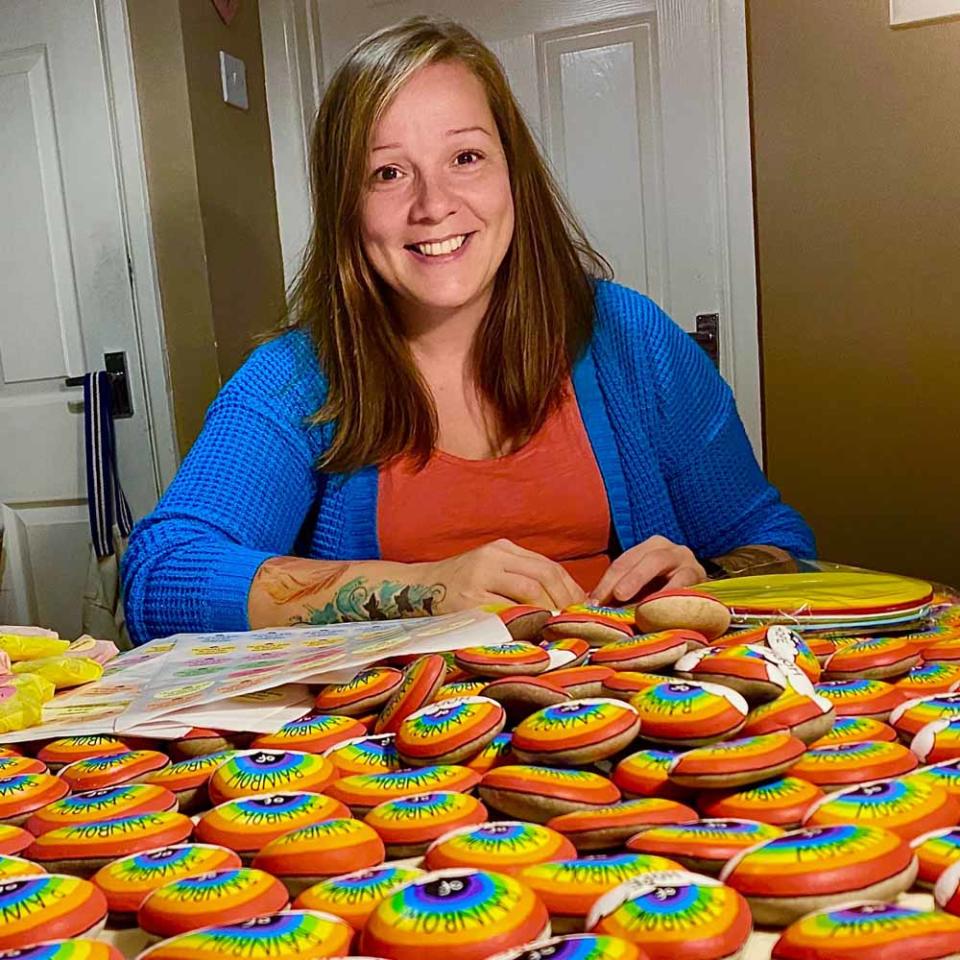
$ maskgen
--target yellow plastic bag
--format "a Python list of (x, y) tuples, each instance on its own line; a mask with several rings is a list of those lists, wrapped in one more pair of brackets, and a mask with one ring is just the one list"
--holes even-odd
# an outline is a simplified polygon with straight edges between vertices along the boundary
[(29, 696), (37, 698), (42, 703), (46, 703), (54, 697), (55, 691), (55, 685), (48, 679), (38, 673), (25, 673), (20, 675), (7, 677), (0, 680), (0, 686), (11, 686)]
[(52, 682), (57, 689), (79, 686), (100, 679), (103, 673), (103, 666), (90, 658), (76, 657), (61, 657), (57, 656), (38, 660), (23, 661), (12, 665), (13, 675), (35, 674)]
[(31, 727), (40, 723), (42, 719), (43, 702), (29, 689), (19, 689), (12, 685), (2, 685), (0, 689), (0, 733), (7, 733)]
[(65, 652), (70, 646), (69, 641), (47, 636), (8, 634), (0, 634), (0, 652), (6, 653), (13, 662), (41, 659), (59, 655)]

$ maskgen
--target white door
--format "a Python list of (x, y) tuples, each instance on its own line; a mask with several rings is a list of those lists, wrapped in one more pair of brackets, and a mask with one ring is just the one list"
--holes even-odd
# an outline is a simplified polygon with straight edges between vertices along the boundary
[(159, 492), (156, 459), (150, 436), (128, 262), (115, 136), (104, 54), (102, 6), (97, 0), (0, 0), (0, 416), (0, 502), (3, 508), (5, 569), (0, 590), (0, 622), (34, 622), (73, 638), (80, 630), (81, 599), (90, 546), (84, 477), (82, 391), (65, 387), (65, 378), (103, 367), (104, 352), (125, 353), (135, 415), (116, 421), (121, 479), (136, 517), (153, 506)]
[[(617, 280), (651, 295), (684, 329), (693, 330), (697, 315), (719, 313), (721, 371), (734, 388), (741, 414), (759, 456), (761, 444), (756, 301), (744, 0), (324, 0), (260, 0), (282, 228), (289, 236), (287, 258), (300, 247), (310, 206), (304, 188), (307, 59), (319, 49), (319, 79), (328, 78), (353, 44), (370, 32), (414, 14), (442, 14), (462, 22), (484, 39), (499, 56), (528, 120), (596, 247), (613, 263)], [(291, 50), (304, 50), (299, 63), (291, 63)]]

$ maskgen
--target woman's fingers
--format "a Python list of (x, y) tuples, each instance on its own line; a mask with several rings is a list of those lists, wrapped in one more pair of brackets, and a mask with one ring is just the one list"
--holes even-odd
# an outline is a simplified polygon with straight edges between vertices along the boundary
[(582, 603), (586, 598), (585, 592), (570, 575), (561, 564), (535, 552), (519, 546), (507, 540), (496, 541), (496, 546), (502, 549), (504, 566), (507, 571), (514, 571), (539, 582), (551, 599), (550, 609), (562, 609), (573, 604)]

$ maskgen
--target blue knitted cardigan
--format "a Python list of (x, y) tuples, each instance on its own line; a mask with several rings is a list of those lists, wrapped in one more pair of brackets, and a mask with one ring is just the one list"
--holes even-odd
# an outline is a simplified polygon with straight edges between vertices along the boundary
[[(290, 554), (323, 559), (379, 559), (377, 528), (378, 469), (372, 465), (349, 475), (321, 474), (314, 465), (331, 440), (333, 426), (307, 423), (324, 402), (326, 382), (310, 338), (295, 330), (260, 346), (224, 387), (208, 411), (204, 429), (153, 513), (136, 524), (122, 567), (126, 621), (136, 643), (177, 632), (246, 630), (248, 589), (259, 566), (270, 557)], [(812, 533), (799, 515), (784, 503), (759, 469), (728, 388), (699, 347), (646, 296), (603, 280), (596, 285), (594, 336), (575, 366), (572, 379), (582, 417), (603, 478), (617, 540), (624, 550), (656, 533), (688, 546), (700, 557), (715, 557), (748, 543), (773, 544), (805, 558), (816, 555)]]

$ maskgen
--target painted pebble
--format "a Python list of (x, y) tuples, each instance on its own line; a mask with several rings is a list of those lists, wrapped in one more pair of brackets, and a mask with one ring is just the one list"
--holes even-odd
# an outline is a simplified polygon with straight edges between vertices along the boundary
[(222, 869), (174, 880), (152, 891), (143, 902), (137, 913), (138, 924), (143, 931), (154, 936), (168, 937), (216, 924), (234, 923), (285, 909), (289, 901), (287, 890), (281, 882), (263, 871), (251, 868), (238, 867)]
[(461, 765), (434, 765), (415, 769), (404, 769), (376, 774), (358, 774), (339, 779), (327, 788), (327, 795), (339, 800), (345, 804), (358, 816), (362, 816), (384, 801), (425, 792), (440, 791), (471, 792), (482, 779), (479, 774)]
[(620, 938), (602, 935), (584, 934), (571, 934), (538, 941), (536, 943), (499, 953), (489, 958), (489, 960), (568, 960), (648, 960), (648, 955), (634, 945)]
[(821, 663), (808, 643), (799, 633), (783, 625), (773, 625), (763, 629), (763, 642), (778, 658), (794, 665), (803, 672), (813, 684), (819, 682), (822, 672)]
[(552, 616), (544, 625), (541, 631), (542, 637), (548, 641), (570, 638), (577, 638), (585, 640), (593, 647), (598, 647), (635, 635), (631, 616), (624, 617), (621, 611), (617, 611), (617, 616), (610, 616), (603, 612), (581, 610), (577, 612), (565, 612)]
[(960, 920), (944, 913), (871, 900), (845, 904), (834, 909), (819, 911), (796, 921), (785, 930), (772, 949), (771, 957), (775, 960), (857, 960), (862, 958), (922, 960), (950, 957), (960, 953)]
[(817, 802), (807, 813), (804, 824), (827, 825), (856, 822), (886, 828), (909, 841), (934, 829), (956, 825), (960, 819), (960, 802), (940, 787), (915, 780), (903, 779), (860, 784), (834, 793)]
[(636, 694), (658, 684), (663, 683), (665, 679), (662, 675), (635, 671), (618, 671), (603, 680), (601, 688), (602, 695), (627, 702)]
[(294, 895), (322, 880), (333, 876), (381, 865), (386, 857), (384, 843), (373, 829), (361, 821), (349, 817), (317, 823), (291, 831), (266, 844), (254, 859), (253, 866), (281, 879)]
[(561, 833), (571, 840), (579, 853), (620, 847), (641, 829), (652, 825), (687, 823), (698, 820), (698, 813), (691, 808), (675, 801), (660, 798), (646, 797), (590, 810), (576, 811), (551, 818), (546, 825)]
[(787, 829), (799, 827), (805, 815), (812, 805), (825, 795), (823, 790), (811, 783), (790, 775), (740, 789), (701, 793), (697, 798), (697, 807), (708, 818), (723, 818), (749, 819)]
[(12, 755), (0, 756), (0, 780), (27, 774), (47, 774), (47, 765), (38, 759), (10, 754)]
[(177, 810), (177, 800), (172, 792), (161, 786), (137, 783), (72, 794), (45, 806), (31, 817), (27, 823), (27, 827), (36, 837), (56, 828), (143, 814)]
[(37, 758), (51, 769), (56, 770), (75, 761), (98, 756), (111, 755), (128, 751), (129, 747), (123, 741), (108, 735), (88, 735), (62, 738), (57, 739), (47, 744), (38, 751)]
[(444, 683), (437, 691), (432, 702), (436, 703), (443, 700), (482, 695), (484, 690), (489, 684), (488, 680), (481, 678), (463, 680)]
[(960, 860), (960, 827), (947, 827), (921, 835), (910, 841), (918, 859), (919, 867), (916, 883), (919, 887), (931, 888), (944, 870), (953, 863)]
[(90, 876), (108, 862), (121, 856), (186, 841), (192, 833), (193, 823), (187, 816), (173, 812), (156, 812), (136, 815), (53, 829), (39, 836), (26, 851), (26, 857), (52, 870), (63, 870), (79, 876)]
[(753, 930), (750, 909), (741, 894), (714, 879), (685, 871), (653, 872), (628, 881), (599, 898), (588, 915), (587, 928), (592, 932), (612, 935), (638, 944), (652, 960), (717, 960), (739, 956)]
[(66, 796), (70, 791), (69, 785), (54, 775), (45, 773), (25, 773), (10, 776), (0, 779), (0, 819), (5, 825), (18, 826), (26, 822), (32, 813)]
[(551, 671), (547, 679), (552, 684), (564, 690), (573, 698), (583, 698), (598, 697), (602, 695), (603, 684), (608, 678), (613, 676), (614, 672), (610, 667), (586, 664), (582, 666), (562, 669)]
[(689, 792), (669, 781), (669, 771), (680, 752), (651, 749), (646, 749), (632, 753), (619, 762), (613, 771), (613, 781), (623, 792), (627, 798), (656, 797), (675, 799), (685, 797)]
[(610, 780), (594, 772), (525, 765), (503, 765), (485, 774), (478, 788), (479, 795), (488, 806), (508, 816), (536, 823), (544, 823), (552, 817), (565, 813), (613, 804), (621, 799), (620, 790)]
[(0, 855), (0, 881), (18, 877), (39, 875), (47, 872), (43, 867), (28, 860), (19, 857)]
[(560, 639), (544, 641), (540, 645), (547, 651), (550, 658), (550, 670), (574, 667), (586, 663), (592, 649), (588, 641), (578, 637), (568, 637)]
[(839, 650), (826, 660), (823, 666), (823, 676), (827, 679), (888, 679), (903, 676), (920, 662), (920, 653), (915, 645), (902, 637), (878, 637), (864, 640)]
[(880, 742), (895, 742), (898, 738), (895, 730), (886, 723), (867, 717), (841, 717), (836, 719), (830, 731), (811, 744), (813, 748), (844, 743), (864, 742), (870, 740)]
[(282, 751), (293, 750), (311, 753), (320, 753), (341, 742), (365, 735), (366, 730), (356, 718), (347, 716), (320, 714), (311, 714), (288, 723), (272, 734), (259, 735), (251, 744), (251, 749), (275, 750)]
[(378, 904), (361, 932), (360, 947), (366, 954), (390, 956), (394, 960), (481, 960), (493, 953), (537, 939), (550, 930), (546, 908), (529, 888), (506, 875), (478, 870), (449, 869), (429, 873), (411, 882)]
[(332, 798), (318, 794), (305, 792), (293, 792), (258, 795), (226, 801), (199, 816), (195, 830), (197, 839), (206, 843), (223, 845), (246, 858), (251, 858), (269, 842), (293, 830), (326, 820), (350, 816), (344, 804)]
[(637, 736), (640, 728), (640, 718), (637, 710), (628, 704), (612, 699), (589, 698), (569, 701), (537, 711), (517, 725), (513, 732), (512, 751), (522, 763), (568, 765), (594, 763), (610, 756), (629, 746)]
[(903, 702), (903, 694), (892, 685), (881, 680), (860, 679), (823, 681), (815, 685), (815, 692), (833, 703), (837, 716), (865, 716), (885, 721), (889, 718), (891, 712)]
[(740, 733), (751, 736), (762, 735), (781, 730), (787, 731), (805, 743), (809, 744), (828, 734), (836, 722), (835, 710), (831, 701), (816, 694), (802, 694), (791, 688), (772, 701), (752, 708)]
[(448, 672), (446, 662), (441, 655), (431, 654), (419, 658), (407, 667), (400, 682), (382, 709), (375, 723), (374, 733), (396, 733), (403, 721), (410, 715), (432, 701), (437, 691), (443, 684)]
[(656, 671), (672, 666), (692, 648), (697, 649), (706, 645), (706, 638), (701, 634), (685, 630), (667, 630), (658, 633), (644, 634), (612, 642), (594, 651), (590, 660), (592, 664), (606, 666), (616, 671)]
[(181, 812), (192, 812), (198, 808), (205, 805), (208, 798), (207, 785), (214, 772), (225, 762), (235, 756), (236, 751), (228, 750), (221, 752), (188, 758), (171, 764), (144, 777), (142, 782), (164, 787), (176, 795)]
[(909, 673), (894, 683), (895, 688), (905, 696), (911, 699), (931, 694), (953, 692), (960, 684), (960, 663), (928, 662), (912, 668)]
[(904, 780), (918, 780), (925, 783), (940, 786), (953, 796), (960, 799), (960, 759), (919, 768), (915, 771), (900, 778)]
[(756, 923), (783, 927), (808, 913), (856, 898), (893, 899), (912, 885), (917, 872), (917, 860), (907, 842), (888, 830), (859, 823), (805, 828), (791, 832), (746, 851), (731, 861), (721, 874), (721, 879), (747, 897)]
[(551, 929), (556, 933), (583, 931), (587, 915), (598, 898), (614, 888), (636, 876), (654, 871), (681, 870), (680, 864), (665, 857), (632, 853), (619, 853), (609, 855), (557, 860), (529, 866), (522, 869), (518, 877), (543, 901), (551, 917)]
[(211, 803), (218, 804), (226, 800), (281, 791), (305, 791), (322, 793), (336, 778), (336, 771), (331, 761), (318, 755), (294, 751), (275, 751), (257, 750), (239, 752), (217, 768), (207, 784)]
[(525, 866), (576, 856), (572, 843), (561, 834), (543, 825), (517, 821), (498, 821), (457, 828), (442, 836), (429, 847), (425, 855), (424, 866), (429, 870), (457, 867), (473, 868), (496, 871), (501, 873), (516, 874)]
[(934, 900), (937, 906), (948, 913), (956, 916), (960, 915), (960, 864), (954, 863), (945, 869), (934, 886)]
[(922, 763), (933, 764), (960, 758), (960, 718), (949, 719), (944, 718), (930, 722), (919, 730), (910, 743), (910, 749)]
[(445, 791), (419, 794), (388, 801), (373, 808), (364, 818), (364, 822), (375, 830), (383, 841), (389, 857), (402, 858), (422, 855), (430, 844), (453, 829), (486, 822), (488, 816), (486, 808), (479, 800), (467, 794)]
[(635, 607), (636, 626), (642, 631), (648, 632), (677, 628), (694, 630), (704, 635), (710, 641), (723, 635), (729, 628), (731, 620), (730, 610), (721, 601), (693, 589), (665, 589), (648, 596)]
[(908, 742), (926, 725), (936, 720), (947, 719), (960, 719), (960, 691), (943, 694), (935, 694), (910, 700), (895, 708), (890, 717), (890, 723), (904, 741)]
[(514, 640), (535, 642), (539, 637), (543, 626), (551, 615), (551, 611), (545, 608), (533, 605), (514, 605), (498, 611), (497, 615), (504, 624)]
[(512, 733), (501, 733), (495, 737), (476, 755), (464, 763), (467, 768), (482, 775), (494, 768), (512, 760)]
[(0, 855), (14, 856), (24, 851), (34, 842), (35, 838), (33, 834), (18, 826), (0, 823)]
[(471, 675), (486, 677), (494, 677), (541, 673), (550, 667), (550, 658), (546, 650), (534, 644), (513, 641), (495, 645), (463, 648), (454, 653), (456, 664)]
[(712, 875), (719, 873), (723, 866), (737, 854), (754, 845), (783, 835), (784, 831), (775, 826), (745, 819), (726, 818), (722, 819), (704, 819), (694, 823), (658, 826), (643, 830), (627, 841), (627, 849), (637, 852), (666, 856), (676, 860), (689, 869)]
[(502, 730), (506, 722), (506, 711), (497, 701), (484, 696), (447, 700), (428, 705), (408, 716), (402, 723), (396, 733), (396, 747), (401, 760), (410, 766), (425, 766), (433, 764), (455, 764), (474, 756)]
[(65, 875), (50, 874), (23, 878), (15, 878), (0, 884), (0, 916), (4, 917), (0, 929), (0, 949), (6, 950), (30, 947), (45, 941), (96, 935), (103, 925), (107, 914), (107, 902), (100, 890), (87, 880)]
[(353, 929), (337, 916), (311, 911), (290, 911), (259, 916), (238, 923), (210, 926), (165, 940), (140, 954), (138, 960), (208, 960), (212, 957), (246, 960), (250, 958), (273, 958), (277, 960), (313, 960), (346, 955), (354, 935)]
[(706, 647), (688, 652), (673, 665), (674, 675), (685, 679), (716, 683), (737, 690), (749, 703), (756, 704), (774, 700), (787, 690), (788, 682), (784, 664), (767, 648), (745, 644), (726, 647)]
[(399, 865), (387, 865), (341, 875), (318, 883), (301, 893), (294, 902), (295, 908), (328, 912), (342, 918), (356, 930), (362, 929), (373, 910), (382, 900), (410, 882), (424, 875), (424, 871), (414, 867)]
[(166, 754), (153, 750), (136, 750), (115, 754), (92, 757), (74, 762), (62, 768), (59, 775), (72, 790), (79, 791), (95, 790), (117, 785), (141, 780), (144, 776), (168, 765), (170, 761)]
[(842, 743), (809, 749), (790, 769), (790, 774), (812, 782), (828, 792), (852, 784), (889, 777), (899, 776), (913, 771), (919, 765), (916, 756), (900, 743), (864, 741), (849, 743)]
[(748, 705), (743, 697), (731, 689), (720, 685), (677, 680), (663, 683), (637, 694), (630, 702), (639, 712), (643, 737), (648, 740), (669, 745), (699, 746), (736, 735), (743, 725), (748, 713)]
[(327, 685), (315, 698), (315, 708), (322, 713), (351, 717), (361, 716), (369, 712), (377, 710), (387, 702), (403, 681), (402, 671), (389, 667), (373, 667), (359, 671), (352, 680), (343, 683)]
[(242, 865), (237, 853), (219, 846), (193, 843), (163, 847), (123, 857), (107, 864), (93, 875), (92, 882), (105, 894), (112, 917), (120, 921), (132, 920), (145, 899), (154, 890), (176, 879)]
[(491, 698), (500, 704), (506, 712), (507, 720), (512, 727), (536, 711), (548, 707), (564, 703), (571, 699), (570, 694), (552, 683), (547, 675), (541, 676), (521, 676), (501, 678), (485, 685), (482, 690), (483, 696)]
[(669, 779), (682, 787), (699, 789), (740, 787), (781, 775), (792, 766), (807, 751), (803, 742), (787, 733), (782, 732), (731, 740), (689, 750), (677, 757), (669, 770)]
[(394, 734), (372, 734), (347, 741), (327, 750), (324, 755), (332, 762), (340, 777), (356, 774), (366, 774), (388, 772), (402, 768), (402, 764), (396, 749)]
[(49, 941), (25, 948), (0, 952), (0, 960), (124, 960), (123, 956), (117, 948), (107, 943), (90, 939), (70, 939)]
[(207, 728), (194, 727), (184, 737), (174, 743), (172, 748), (171, 753), (181, 759), (199, 757), (234, 749), (249, 739), (237, 734), (229, 734)]

